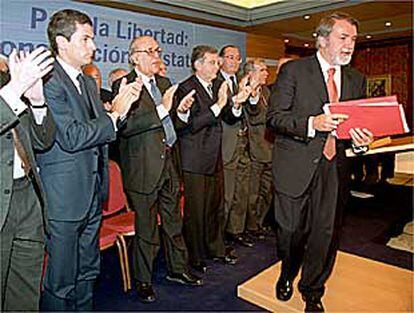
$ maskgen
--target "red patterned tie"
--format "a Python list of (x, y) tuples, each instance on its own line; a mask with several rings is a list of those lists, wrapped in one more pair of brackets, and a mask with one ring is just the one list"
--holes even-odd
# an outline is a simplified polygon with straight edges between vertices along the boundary
[[(327, 90), (328, 88), (329, 99), (330, 103), (338, 102), (338, 93), (336, 85), (334, 80), (335, 68), (330, 68), (328, 71)], [(329, 134), (325, 143), (323, 153), (325, 157), (329, 160), (332, 160), (333, 158), (336, 154), (336, 139), (333, 135)]]

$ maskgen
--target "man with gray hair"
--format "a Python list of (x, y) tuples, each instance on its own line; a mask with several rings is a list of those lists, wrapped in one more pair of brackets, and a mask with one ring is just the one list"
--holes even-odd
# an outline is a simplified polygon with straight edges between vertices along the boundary
[(252, 89), (251, 97), (246, 101), (245, 108), (249, 146), (248, 144), (248, 148), (250, 159), (250, 170), (249, 199), (246, 223), (246, 230), (255, 237), (263, 239), (266, 233), (264, 230), (264, 220), (269, 210), (272, 198), (272, 177), (271, 166), (273, 142), (273, 134), (266, 126), (266, 115), (270, 95), (270, 91), (266, 85), (269, 74), (267, 67), (264, 60), (260, 58), (252, 58), (247, 61), (244, 67), (244, 75), (248, 77), (250, 86)]
[[(341, 13), (334, 13), (322, 19), (317, 30), (317, 43), (318, 51), (315, 55), (286, 63), (281, 69), (270, 99), (270, 104), (267, 116), (267, 123), (276, 133), (273, 161), (273, 172), (275, 188), (275, 216), (277, 224), (277, 252), (282, 261), (281, 273), (276, 286), (276, 297), (283, 302), (289, 300), (293, 292), (293, 281), (302, 267), (301, 277), (297, 287), (306, 303), (305, 312), (324, 312), (321, 300), (325, 289), (325, 284), (331, 273), (335, 262), (342, 211), (349, 192), (347, 186), (349, 179), (345, 155), (345, 142), (336, 139), (333, 132), (348, 116), (341, 114), (324, 114), (322, 108), (325, 103), (361, 98), (365, 96), (366, 80), (362, 74), (347, 66), (350, 62), (354, 50), (358, 25), (357, 21), (348, 15)], [(364, 151), (374, 137), (368, 129), (350, 129), (350, 134), (355, 152)]]

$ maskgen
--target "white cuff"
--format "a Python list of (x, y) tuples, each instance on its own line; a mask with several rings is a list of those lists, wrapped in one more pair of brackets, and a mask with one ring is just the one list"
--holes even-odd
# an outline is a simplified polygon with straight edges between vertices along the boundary
[(218, 117), (221, 111), (221, 109), (217, 103), (213, 105), (210, 108), (215, 116), (216, 117)]
[(308, 127), (307, 136), (311, 138), (314, 138), (316, 134), (316, 130), (314, 129), (313, 124), (314, 116), (310, 116), (308, 120)]
[(35, 121), (35, 122), (37, 125), (41, 125), (43, 123), (43, 119), (46, 117), (47, 113), (47, 108), (45, 107), (39, 107), (41, 108), (35, 107), (31, 107)]
[(0, 95), (5, 101), (16, 116), (18, 116), (24, 111), (27, 109), (27, 106), (13, 90), (9, 83), (2, 88), (0, 90)]
[(232, 112), (235, 117), (240, 117), (242, 114), (242, 108), (241, 106), (237, 109), (234, 107), (232, 107)]
[(177, 115), (179, 119), (185, 123), (188, 123), (188, 121), (190, 114), (190, 110), (186, 110), (188, 111), (184, 113), (181, 113), (177, 111)]

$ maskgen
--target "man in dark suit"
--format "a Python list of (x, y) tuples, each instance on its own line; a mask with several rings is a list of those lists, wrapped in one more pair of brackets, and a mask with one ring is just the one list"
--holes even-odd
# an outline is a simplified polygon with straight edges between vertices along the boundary
[(101, 204), (106, 197), (108, 185), (107, 157), (107, 143), (115, 138), (118, 119), (127, 113), (132, 103), (139, 95), (141, 85), (137, 82), (127, 85), (123, 84), (123, 93), (113, 100), (112, 112), (105, 112), (99, 98), (95, 81), (91, 78), (82, 74), (81, 67), (91, 62), (96, 47), (93, 41), (93, 33), (92, 22), (88, 16), (81, 12), (68, 9), (57, 12), (52, 16), (48, 26), (48, 34), (51, 47), (57, 58), (50, 78), (45, 85), (44, 92), (55, 122), (57, 130), (55, 142), (49, 150), (38, 154), (38, 163), (40, 167), (40, 175), (44, 185), (49, 206), (49, 232), (46, 245), (48, 254), (48, 261), (44, 281), (44, 290), (42, 302), (43, 310), (70, 310), (91, 311), (92, 305), (93, 283), (99, 273), (99, 256), (98, 235), (101, 218)]
[(249, 77), (249, 82), (252, 92), (245, 105), (245, 117), (247, 124), (248, 139), (249, 141), (248, 149), (251, 162), (250, 174), (249, 201), (249, 206), (247, 211), (246, 228), (253, 236), (263, 238), (266, 233), (264, 230), (264, 220), (270, 208), (273, 193), (272, 172), (271, 168), (272, 164), (273, 134), (266, 126), (266, 116), (270, 94), (270, 90), (266, 86), (269, 74), (264, 60), (259, 58), (254, 58), (247, 61), (244, 67), (244, 74)]
[[(244, 234), (248, 206), (249, 194), (250, 159), (248, 149), (247, 124), (245, 118), (245, 114), (242, 114), (239, 120), (234, 124), (230, 125), (224, 121), (222, 123), (223, 133), (222, 138), (222, 151), (224, 170), (224, 181), (225, 205), (224, 228), (227, 239), (236, 243), (249, 247), (253, 246), (252, 240)], [(215, 81), (213, 82), (214, 90), (218, 90), (223, 82), (227, 82), (229, 89), (228, 105), (233, 106), (237, 101), (239, 105), (245, 101), (248, 96), (238, 92), (245, 90), (244, 85), (247, 81), (238, 82), (237, 76), (242, 60), (239, 48), (233, 45), (226, 45), (220, 50), (219, 55), (222, 59), (222, 65)]]
[(177, 101), (181, 101), (190, 91), (195, 90), (194, 102), (190, 109), (183, 110), (177, 109), (179, 119), (177, 123), (179, 130), (179, 139), (184, 185), (185, 204), (184, 213), (184, 235), (189, 252), (189, 257), (192, 267), (204, 273), (207, 269), (204, 260), (209, 257), (214, 258), (228, 264), (236, 264), (237, 257), (225, 249), (223, 238), (224, 204), (223, 181), (223, 167), (221, 153), (222, 127), (221, 123), (222, 119), (228, 121), (229, 124), (235, 123), (241, 115), (240, 105), (233, 108), (227, 107), (227, 84), (223, 83), (218, 91), (214, 93), (212, 82), (216, 77), (220, 62), (216, 49), (208, 46), (197, 46), (192, 50), (191, 63), (194, 74), (179, 85), (177, 92)]
[[(365, 95), (365, 79), (362, 74), (347, 66), (351, 59), (357, 36), (357, 21), (345, 14), (335, 13), (322, 19), (317, 29), (317, 43), (318, 51), (316, 55), (286, 63), (281, 69), (271, 98), (267, 119), (268, 125), (276, 131), (275, 145), (273, 156), (273, 170), (275, 189), (275, 215), (277, 223), (277, 241), (278, 255), (282, 260), (281, 274), (276, 286), (276, 295), (279, 300), (286, 301), (290, 299), (293, 289), (292, 283), (302, 266), (302, 274), (298, 286), (306, 305), (305, 312), (324, 312), (321, 298), (324, 293), (324, 286), (333, 268), (338, 244), (338, 234), (341, 217), (347, 194), (348, 174), (345, 157), (345, 145), (331, 133), (347, 116), (339, 114), (323, 114), (322, 106), (326, 103), (361, 98)], [(351, 129), (350, 134), (354, 145), (359, 151), (373, 140), (372, 134), (366, 129)]]
[[(38, 173), (33, 150), (47, 149), (53, 143), (55, 132), (54, 123), (44, 101), (41, 77), (52, 69), (50, 53), (43, 48), (39, 48), (30, 53), (19, 57), (14, 50), (10, 56), (10, 82), (0, 89), (0, 141), (1, 173), (0, 188), (1, 192), (0, 205), (0, 239), (1, 291), (0, 305), (1, 311), (35, 311), (39, 310), (40, 284), (44, 254), (44, 235), (47, 230), (47, 209), (44, 192)], [(5, 72), (0, 72), (2, 84), (7, 82), (9, 78)], [(20, 98), (24, 93), (28, 102), (23, 102)]]
[[(138, 76), (142, 81), (144, 86), (141, 96), (133, 105), (125, 124), (120, 133), (120, 161), (125, 189), (129, 203), (135, 212), (135, 243), (133, 247), (133, 272), (136, 283), (137, 294), (140, 300), (146, 302), (153, 302), (156, 298), (152, 285), (152, 277), (154, 261), (159, 249), (160, 241), (157, 220), (157, 214), (161, 219), (162, 239), (164, 243), (168, 270), (167, 280), (174, 281), (182, 284), (197, 286), (202, 285), (202, 280), (188, 271), (187, 266), (187, 251), (182, 234), (182, 222), (179, 203), (179, 192), (180, 182), (178, 172), (178, 160), (175, 129), (170, 114), (173, 95), (176, 87), (172, 87), (169, 80), (156, 74), (159, 70), (161, 49), (156, 40), (148, 36), (142, 36), (134, 39), (131, 43), (129, 51), (130, 55), (130, 62), (135, 67), (126, 77), (128, 81), (134, 81)], [(117, 93), (120, 81), (116, 81), (112, 90)], [(188, 97), (182, 102), (187, 102)]]

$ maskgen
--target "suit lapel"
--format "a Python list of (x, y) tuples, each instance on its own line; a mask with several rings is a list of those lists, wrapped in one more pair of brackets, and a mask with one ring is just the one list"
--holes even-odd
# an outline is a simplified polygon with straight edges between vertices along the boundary
[(308, 69), (310, 77), (309, 81), (313, 85), (314, 89), (320, 97), (321, 100), (323, 104), (328, 103), (329, 99), (326, 85), (324, 79), (323, 74), (318, 61), (316, 55), (309, 59), (310, 60)]
[(349, 70), (347, 66), (342, 66), (341, 69), (341, 95), (340, 100), (342, 101), (350, 99), (352, 95), (351, 85), (351, 81), (350, 74)]
[(85, 99), (80, 95), (78, 90), (68, 75), (63, 69), (59, 63), (60, 62), (54, 62), (54, 69), (58, 74), (63, 82), (63, 86), (67, 86), (69, 92), (71, 96), (75, 98), (75, 100), (83, 114), (85, 118), (89, 118), (89, 114), (88, 105), (85, 101)]

